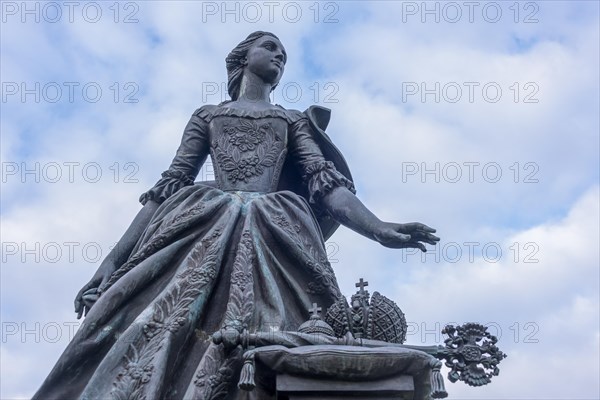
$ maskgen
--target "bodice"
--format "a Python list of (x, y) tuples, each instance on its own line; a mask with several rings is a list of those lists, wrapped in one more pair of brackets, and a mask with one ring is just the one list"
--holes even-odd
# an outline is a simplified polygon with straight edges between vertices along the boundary
[(222, 190), (229, 191), (237, 190), (268, 193), (277, 189), (280, 174), (287, 154), (288, 122), (284, 119), (277, 117), (250, 118), (227, 116), (219, 116), (211, 120), (209, 124), (209, 135), (210, 149), (217, 186)]
[[(143, 205), (149, 200), (161, 203), (182, 188), (193, 184), (199, 171), (209, 154), (212, 158), (217, 187), (224, 191), (242, 191), (258, 193), (269, 193), (281, 190), (289, 190), (304, 197), (312, 204), (316, 204), (324, 194), (336, 187), (343, 186), (354, 192), (352, 181), (336, 170), (333, 160), (337, 160), (351, 176), (342, 158), (324, 133), (317, 133), (311, 125), (308, 115), (299, 111), (277, 108), (261, 111), (254, 111), (211, 105), (205, 105), (194, 112), (184, 131), (181, 143), (168, 170), (164, 171), (160, 180), (139, 198)], [(327, 159), (322, 151), (321, 145), (327, 152)]]

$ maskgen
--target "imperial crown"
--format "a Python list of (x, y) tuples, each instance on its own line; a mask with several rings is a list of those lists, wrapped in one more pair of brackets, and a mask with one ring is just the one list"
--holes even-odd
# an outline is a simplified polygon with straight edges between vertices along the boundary
[(344, 297), (329, 307), (324, 320), (332, 327), (336, 337), (342, 337), (349, 332), (356, 338), (369, 339), (402, 344), (406, 339), (407, 325), (404, 313), (393, 301), (377, 292), (370, 297), (368, 292), (363, 288), (369, 284), (362, 279), (355, 285), (360, 289), (351, 298), (351, 306)]

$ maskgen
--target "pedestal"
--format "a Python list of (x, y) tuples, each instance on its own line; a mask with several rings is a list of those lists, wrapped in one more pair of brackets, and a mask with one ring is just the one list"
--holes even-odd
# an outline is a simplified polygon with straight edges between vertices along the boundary
[(414, 390), (414, 384), (413, 377), (406, 375), (402, 375), (391, 378), (372, 381), (348, 381), (300, 377), (286, 374), (278, 374), (276, 378), (277, 398), (279, 400), (379, 400), (377, 399), (413, 400)]

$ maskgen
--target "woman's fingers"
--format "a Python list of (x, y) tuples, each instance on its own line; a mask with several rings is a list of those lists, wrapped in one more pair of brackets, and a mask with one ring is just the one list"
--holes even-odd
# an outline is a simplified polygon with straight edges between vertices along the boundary
[(425, 246), (424, 245), (424, 244), (417, 242), (412, 242), (415, 243), (415, 246), (412, 247), (417, 248), (419, 248), (422, 252), (426, 252), (427, 251)]
[(440, 240), (440, 238), (434, 235), (428, 233), (426, 234), (425, 234), (422, 240), (432, 245), (436, 245)]
[(432, 234), (420, 231), (416, 231), (411, 234), (411, 236), (413, 240), (422, 241), (432, 245), (435, 245), (440, 239), (440, 238)]
[(79, 319), (82, 312), (83, 303), (82, 302), (83, 293), (88, 290), (91, 286), (89, 282), (80, 290), (76, 296), (75, 301), (74, 299), (75, 312), (78, 313), (78, 319)]
[(425, 252), (427, 251), (425, 245), (422, 243), (414, 241), (413, 241), (406, 243), (399, 246), (396, 248), (415, 248), (419, 249), (423, 252)]
[(94, 293), (98, 290), (94, 281), (90, 281), (85, 285), (82, 288), (78, 293), (74, 301), (75, 311), (77, 314), (77, 319), (80, 319), (82, 315), (88, 314), (87, 313), (86, 307), (89, 311), (89, 307), (86, 303), (86, 295), (91, 295), (89, 294)]
[(403, 224), (404, 229), (408, 231), (423, 231), (429, 233), (434, 233), (437, 231), (436, 230), (424, 224), (416, 222), (411, 223)]
[(420, 229), (429, 233), (435, 233), (436, 231), (436, 229), (430, 227), (424, 224), (419, 224), (423, 227)]

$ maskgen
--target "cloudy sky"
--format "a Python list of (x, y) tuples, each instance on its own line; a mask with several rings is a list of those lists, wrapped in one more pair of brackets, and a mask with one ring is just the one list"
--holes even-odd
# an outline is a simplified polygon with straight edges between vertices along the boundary
[[(333, 109), (328, 132), (348, 160), (360, 198), (382, 219), (400, 222), (421, 221), (437, 229), (442, 242), (426, 254), (387, 249), (342, 227), (326, 244), (344, 294), (351, 295), (358, 277), (402, 307), (409, 322), (408, 343), (418, 345), (444, 342), (439, 330), (447, 323), (481, 322), (500, 338), (499, 345), (508, 355), (491, 385), (480, 388), (446, 382), (451, 399), (596, 399), (600, 397), (599, 378), (599, 9), (596, 1), (480, 2), (204, 2), (6, 2), (1, 3), (2, 140), (1, 399), (28, 398), (38, 388), (78, 326), (71, 301), (140, 209), (137, 199), (169, 165), (190, 114), (201, 105), (226, 100), (224, 56), (240, 41), (256, 29), (278, 34), (289, 54), (285, 77), (272, 96), (275, 103), (302, 110), (315, 103)], [(211, 165), (206, 165), (197, 180), (211, 178)]]

